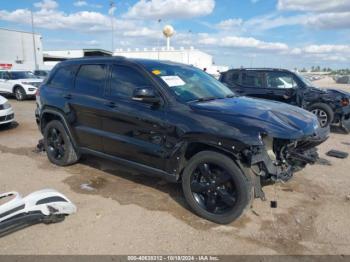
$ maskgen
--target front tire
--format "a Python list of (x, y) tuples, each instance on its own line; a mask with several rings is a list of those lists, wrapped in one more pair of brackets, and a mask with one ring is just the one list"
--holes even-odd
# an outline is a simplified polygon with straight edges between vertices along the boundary
[(44, 144), (45, 150), (50, 161), (54, 164), (61, 166), (65, 166), (73, 164), (78, 161), (78, 156), (65, 129), (62, 123), (57, 120), (53, 120), (47, 124), (44, 130)]
[(332, 109), (329, 105), (322, 103), (316, 103), (312, 105), (311, 106), (309, 110), (316, 115), (319, 121), (321, 127), (326, 127), (330, 125), (333, 122), (334, 118), (334, 113)]
[(15, 86), (14, 92), (16, 99), (16, 100), (21, 101), (25, 100), (27, 97), (25, 90), (22, 88), (24, 87), (18, 86), (16, 88)]
[(219, 224), (227, 224), (239, 218), (250, 205), (253, 195), (251, 181), (243, 173), (240, 168), (236, 165), (234, 161), (225, 155), (211, 151), (202, 151), (191, 158), (183, 173), (182, 180), (182, 184), (184, 195), (189, 205), (195, 213), (204, 218)]

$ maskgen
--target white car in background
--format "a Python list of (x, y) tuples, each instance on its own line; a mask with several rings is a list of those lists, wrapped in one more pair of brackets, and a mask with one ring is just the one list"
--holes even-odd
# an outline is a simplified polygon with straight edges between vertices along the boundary
[(14, 112), (11, 105), (10, 104), (7, 99), (1, 96), (0, 97), (0, 126), (3, 125), (7, 125), (11, 124), (14, 120)]
[(8, 70), (0, 70), (0, 93), (5, 94), (11, 94), (15, 95), (16, 99), (20, 101), (24, 100), (35, 95), (37, 90), (41, 83), (42, 83), (43, 79), (40, 79), (31, 72), (30, 71)]

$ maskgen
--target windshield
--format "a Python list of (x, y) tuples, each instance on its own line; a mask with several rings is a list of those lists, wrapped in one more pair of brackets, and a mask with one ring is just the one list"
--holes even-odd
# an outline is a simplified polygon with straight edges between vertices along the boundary
[(229, 88), (222, 84), (211, 76), (199, 69), (190, 66), (172, 65), (157, 63), (153, 65), (145, 64), (146, 68), (154, 75), (156, 76), (168, 86), (169, 90), (176, 95), (177, 99), (182, 102), (201, 101), (215, 99), (220, 99), (234, 96), (234, 93)]
[(14, 72), (9, 72), (10, 78), (11, 79), (15, 79), (13, 80), (20, 79), (24, 79), (37, 78), (37, 76), (35, 76), (32, 72), (28, 71), (12, 71)]
[(304, 84), (305, 86), (314, 87), (316, 86), (309, 80), (304, 76), (298, 73), (297, 74), (299, 78)]

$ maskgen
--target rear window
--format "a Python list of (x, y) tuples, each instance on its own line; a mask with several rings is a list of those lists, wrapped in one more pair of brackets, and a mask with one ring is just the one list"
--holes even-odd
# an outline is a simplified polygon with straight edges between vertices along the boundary
[(74, 65), (70, 65), (72, 66), (68, 66), (62, 67), (57, 70), (52, 78), (49, 83), (50, 86), (57, 88), (67, 89), (72, 88), (74, 81), (74, 77), (78, 66)]
[(255, 87), (259, 88), (263, 87), (263, 78), (261, 74), (257, 72), (242, 72), (242, 77), (241, 81), (243, 86), (251, 87)]
[(106, 73), (106, 65), (82, 65), (80, 68), (78, 73), (76, 77), (75, 86), (76, 91), (89, 95), (95, 96), (97, 95), (101, 95), (103, 91), (104, 85), (105, 87)]

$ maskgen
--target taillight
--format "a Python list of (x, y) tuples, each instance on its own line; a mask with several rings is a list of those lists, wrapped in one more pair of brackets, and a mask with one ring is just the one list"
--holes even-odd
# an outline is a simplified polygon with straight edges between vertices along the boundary
[(341, 105), (344, 106), (348, 106), (349, 104), (349, 99), (347, 98), (343, 98), (341, 101)]

